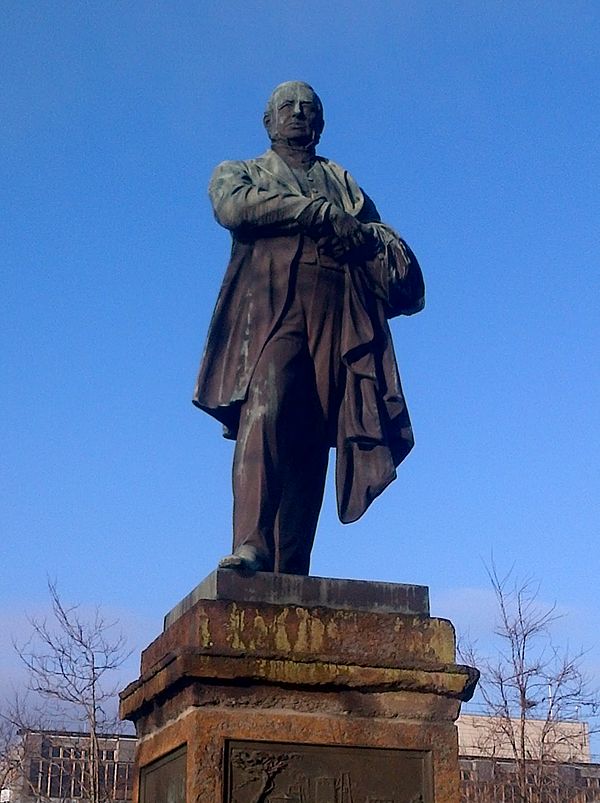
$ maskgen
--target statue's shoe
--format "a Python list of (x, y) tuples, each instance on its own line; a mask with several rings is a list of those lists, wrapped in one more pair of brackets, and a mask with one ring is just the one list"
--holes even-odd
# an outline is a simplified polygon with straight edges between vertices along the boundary
[(223, 569), (232, 569), (240, 571), (256, 572), (261, 570), (264, 566), (264, 561), (254, 547), (248, 546), (241, 546), (231, 554), (224, 557), (218, 562), (218, 568)]

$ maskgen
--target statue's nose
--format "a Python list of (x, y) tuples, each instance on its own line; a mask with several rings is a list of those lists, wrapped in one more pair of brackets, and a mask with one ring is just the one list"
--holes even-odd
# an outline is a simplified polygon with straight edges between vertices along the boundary
[(293, 111), (293, 115), (296, 116), (303, 116), (303, 111), (301, 103), (298, 101), (294, 104)]

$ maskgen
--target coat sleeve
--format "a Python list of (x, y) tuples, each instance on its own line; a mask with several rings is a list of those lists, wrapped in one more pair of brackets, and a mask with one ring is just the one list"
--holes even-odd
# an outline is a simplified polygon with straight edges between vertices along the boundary
[(310, 199), (288, 187), (259, 174), (249, 168), (248, 163), (241, 161), (227, 161), (217, 166), (209, 183), (209, 195), (217, 221), (224, 227), (235, 232), (239, 236), (260, 236), (268, 232), (274, 234), (292, 234), (316, 224), (319, 218), (324, 216), (328, 203), (325, 198)]

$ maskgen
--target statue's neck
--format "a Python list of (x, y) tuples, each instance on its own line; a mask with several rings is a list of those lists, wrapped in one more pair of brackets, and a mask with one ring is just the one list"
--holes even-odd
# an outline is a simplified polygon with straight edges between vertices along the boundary
[(314, 145), (297, 145), (287, 141), (273, 141), (272, 148), (286, 163), (291, 169), (307, 169), (314, 164), (316, 158)]

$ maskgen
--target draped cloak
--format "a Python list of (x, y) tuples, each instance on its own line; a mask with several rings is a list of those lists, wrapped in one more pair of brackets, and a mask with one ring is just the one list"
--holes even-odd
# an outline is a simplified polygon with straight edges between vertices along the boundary
[[(399, 375), (387, 318), (419, 312), (424, 306), (424, 286), (421, 270), (411, 250), (393, 229), (381, 223), (375, 206), (345, 169), (319, 156), (315, 168), (322, 170), (321, 183), (327, 188), (326, 199), (369, 226), (379, 241), (380, 251), (374, 259), (360, 264), (346, 265), (340, 358), (346, 367), (346, 381), (337, 424), (336, 451), (336, 488), (339, 519), (346, 524), (359, 518), (378, 495), (396, 478), (396, 468), (415, 445)], [(210, 182), (209, 193), (217, 221), (232, 232), (232, 252), (212, 318), (192, 403), (223, 423), (225, 437), (236, 438), (241, 405), (245, 402), (257, 360), (285, 313), (289, 295), (291, 271), (302, 249), (303, 231), (300, 221), (315, 199), (304, 195), (292, 171), (273, 150), (254, 160), (224, 162), (217, 167)]]

